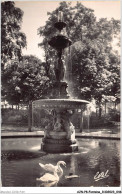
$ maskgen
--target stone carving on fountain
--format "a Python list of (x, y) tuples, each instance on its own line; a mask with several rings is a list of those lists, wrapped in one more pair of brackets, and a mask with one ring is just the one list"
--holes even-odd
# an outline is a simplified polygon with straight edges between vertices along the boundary
[[(48, 137), (48, 138), (52, 136), (50, 135), (54, 133), (54, 135), (58, 133), (55, 132), (65, 132), (66, 136), (62, 138), (70, 140), (72, 135), (74, 132), (74, 127), (70, 120), (71, 116), (73, 115), (75, 111), (74, 110), (58, 109), (54, 109), (53, 111), (52, 109), (53, 118), (53, 122), (48, 124), (48, 125), (45, 129), (46, 133), (45, 134), (45, 138)], [(59, 138), (57, 137), (56, 137), (54, 138)]]
[(61, 32), (63, 28), (65, 28), (67, 24), (63, 21), (63, 14), (59, 10), (58, 21), (53, 25), (59, 30), (59, 34), (56, 36), (52, 37), (50, 41), (48, 42), (50, 46), (57, 50), (57, 55), (58, 59), (54, 69), (55, 73), (56, 80), (53, 86), (52, 97), (51, 95), (50, 99), (46, 99), (38, 100), (33, 102), (33, 106), (40, 107), (38, 108), (48, 109), (52, 110), (52, 120), (45, 129), (44, 133), (44, 137), (42, 141), (41, 148), (44, 151), (54, 153), (71, 152), (76, 151), (78, 150), (78, 146), (75, 137), (75, 130), (73, 125), (71, 122), (71, 118), (75, 111), (75, 109), (80, 109), (84, 110), (85, 109), (85, 105), (89, 103), (89, 102), (84, 100), (80, 100), (70, 99), (67, 91), (68, 83), (63, 80), (64, 78), (65, 70), (62, 58), (62, 53), (65, 48), (70, 46), (72, 44), (70, 39), (62, 34)]

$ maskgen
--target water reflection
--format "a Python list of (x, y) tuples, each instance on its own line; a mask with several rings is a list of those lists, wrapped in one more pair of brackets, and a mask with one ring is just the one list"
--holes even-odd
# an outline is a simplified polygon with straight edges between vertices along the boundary
[(38, 187), (57, 187), (57, 183), (59, 183), (57, 181), (49, 182), (39, 183), (41, 182), (37, 180), (36, 185)]
[(6, 151), (8, 150), (4, 151), (6, 150), (2, 151), (1, 158), (2, 162), (4, 160), (22, 160), (24, 159), (29, 160), (35, 158), (37, 158), (47, 155), (46, 153), (42, 152), (34, 152), (22, 150), (23, 151), (18, 150), (14, 150), (13, 152), (12, 150)]
[(99, 161), (99, 155), (95, 156), (97, 155), (92, 155), (87, 162), (87, 163), (90, 168), (94, 168), (98, 165)]
[(58, 181), (59, 183), (60, 177), (61, 176), (57, 176), (59, 175), (55, 172), (54, 174), (49, 173), (45, 173), (44, 175), (39, 178), (36, 179), (37, 183), (38, 186), (43, 187), (41, 186), (48, 187), (57, 186)]
[[(120, 186), (120, 141), (112, 140), (100, 140), (78, 139), (79, 143), (79, 151), (75, 153), (53, 154), (47, 154), (36, 149), (40, 144), (40, 139), (36, 138), (27, 138), (23, 140), (23, 137), (21, 140), (15, 139), (13, 140), (15, 144), (14, 150), (13, 148), (12, 140), (7, 140), (2, 142), (2, 186), (9, 187), (7, 186), (16, 187), (14, 186), (21, 187), (36, 187), (34, 186), (43, 187), (56, 187), (54, 186), (61, 187), (80, 187), (91, 186), (98, 187), (111, 186), (109, 187), (116, 186)], [(50, 163), (55, 166), (58, 160), (66, 161), (67, 167), (62, 169), (64, 172), (62, 176), (58, 181), (56, 180), (49, 183), (43, 183), (36, 179), (40, 177), (44, 176), (44, 170), (40, 168), (39, 163), (48, 164), (46, 163)], [(97, 181), (94, 181), (94, 177), (97, 172), (102, 173), (100, 172), (105, 172), (109, 169), (109, 176), (105, 179)], [(73, 175), (77, 175), (77, 178), (73, 178)], [(72, 176), (71, 178), (64, 178)]]
[(75, 170), (77, 161), (76, 162), (77, 158), (72, 155), (71, 158), (70, 167), (69, 171), (69, 175), (72, 174), (70, 175), (75, 174)]

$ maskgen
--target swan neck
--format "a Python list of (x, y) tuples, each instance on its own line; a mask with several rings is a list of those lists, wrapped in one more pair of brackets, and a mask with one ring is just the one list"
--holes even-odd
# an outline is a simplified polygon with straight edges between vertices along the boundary
[(61, 172), (62, 170), (62, 169), (60, 165), (60, 163), (57, 163), (58, 168)]
[(59, 178), (60, 177), (63, 175), (63, 171), (60, 165), (60, 163), (57, 163), (58, 169), (60, 172)]
[(57, 172), (54, 172), (54, 176), (58, 177), (58, 176)]

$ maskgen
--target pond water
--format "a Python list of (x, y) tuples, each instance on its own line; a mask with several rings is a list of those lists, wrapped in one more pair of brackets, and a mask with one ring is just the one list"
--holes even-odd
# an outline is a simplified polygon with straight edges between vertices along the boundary
[[(74, 153), (52, 154), (48, 154), (44, 152), (40, 151), (40, 147), (42, 139), (40, 138), (18, 138), (14, 139), (10, 138), (11, 139), (2, 139), (1, 143), (2, 149), (1, 158), (2, 156), (2, 163), (1, 167), (2, 177), (2, 187), (40, 187), (44, 186), (71, 187), (88, 187), (92, 186), (97, 187), (106, 187), (104, 186), (112, 187), (116, 187), (120, 186), (120, 141), (117, 140), (83, 139), (78, 138), (79, 151)], [(66, 161), (66, 168), (62, 167), (63, 171), (63, 175), (58, 182), (49, 184), (45, 183), (45, 184), (40, 183), (37, 179), (44, 175), (44, 170), (39, 166), (39, 162), (45, 164), (50, 163), (56, 165), (58, 161)], [(94, 176), (98, 173), (107, 172), (108, 176), (107, 177), (99, 180), (100, 181), (95, 181)], [(77, 175), (77, 178), (72, 178), (68, 179), (64, 177), (69, 175)]]

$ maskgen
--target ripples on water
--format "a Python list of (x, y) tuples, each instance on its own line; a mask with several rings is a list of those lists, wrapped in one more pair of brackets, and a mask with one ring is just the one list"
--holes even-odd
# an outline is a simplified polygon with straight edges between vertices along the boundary
[[(94, 186), (98, 187), (105, 186), (115, 187), (116, 186), (120, 186), (120, 141), (114, 140), (104, 140), (78, 139), (79, 151), (75, 153), (51, 154), (47, 154), (41, 151), (40, 150), (41, 138), (18, 138), (16, 139), (2, 139), (2, 156), (1, 154), (2, 160), (2, 182), (3, 186), (8, 187), (40, 187), (44, 186), (75, 187), (83, 187), (88, 186), (86, 187)], [(64, 173), (59, 182), (50, 183), (42, 184), (35, 179), (43, 175), (44, 171), (40, 168), (39, 164), (40, 162), (44, 164), (49, 163), (56, 165), (59, 160), (62, 160), (66, 162), (67, 166), (68, 167), (64, 168), (63, 167)], [(108, 170), (109, 177), (98, 181), (94, 181), (94, 177), (97, 172), (105, 172)], [(65, 176), (72, 175), (72, 174), (80, 176), (72, 179), (65, 179)]]

